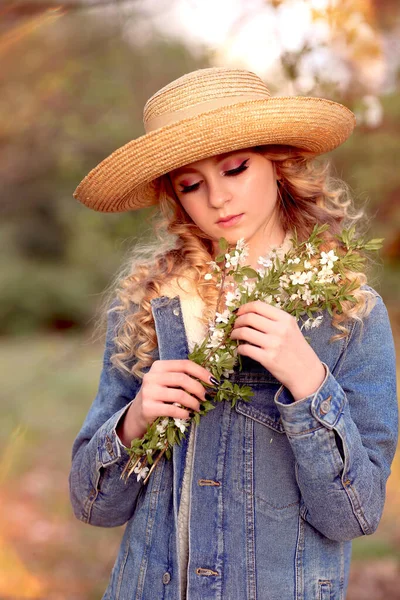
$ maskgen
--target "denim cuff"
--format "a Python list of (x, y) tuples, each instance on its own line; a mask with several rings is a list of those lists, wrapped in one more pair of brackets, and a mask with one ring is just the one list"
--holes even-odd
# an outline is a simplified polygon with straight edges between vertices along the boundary
[(283, 386), (280, 387), (275, 396), (275, 403), (279, 410), (281, 415), (283, 425), (287, 434), (292, 435), (298, 435), (311, 432), (323, 426), (329, 429), (333, 429), (336, 425), (343, 411), (346, 400), (345, 393), (331, 373), (327, 365), (323, 363), (326, 371), (326, 375), (320, 387), (312, 394), (300, 400), (295, 401), (290, 391)]
[(98, 432), (97, 456), (97, 460), (100, 466), (105, 467), (115, 463), (121, 458), (121, 449), (128, 450), (123, 444), (117, 435), (116, 429), (120, 420), (129, 408), (132, 402), (131, 401), (124, 407), (105, 422)]
[(130, 448), (129, 448), (123, 444), (123, 443), (116, 432), (116, 430), (118, 427), (120, 421), (125, 414), (129, 408), (133, 401), (133, 399), (124, 409), (122, 413), (121, 412), (120, 417), (118, 421), (115, 426), (115, 435), (117, 442), (121, 449), (122, 449), (127, 452)]

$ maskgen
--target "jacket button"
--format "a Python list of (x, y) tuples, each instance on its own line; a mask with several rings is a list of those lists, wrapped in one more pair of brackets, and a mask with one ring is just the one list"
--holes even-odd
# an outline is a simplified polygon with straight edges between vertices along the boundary
[(162, 582), (163, 580), (163, 584), (168, 584), (170, 582), (171, 576), (169, 572), (165, 572), (163, 575)]
[(175, 316), (179, 316), (180, 314), (180, 310), (178, 308), (174, 308), (176, 309), (173, 309), (173, 313)]
[(330, 411), (331, 405), (331, 397), (330, 395), (327, 399), (321, 402), (320, 409), (321, 414), (325, 415), (326, 414)]
[(110, 455), (110, 456), (114, 456), (113, 446), (111, 440), (108, 438), (107, 437), (106, 443), (106, 447), (107, 451)]

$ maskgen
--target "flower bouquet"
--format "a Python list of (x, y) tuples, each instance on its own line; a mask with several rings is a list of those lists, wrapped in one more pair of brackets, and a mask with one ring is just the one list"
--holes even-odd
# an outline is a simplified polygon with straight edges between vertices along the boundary
[(126, 480), (134, 473), (139, 481), (147, 482), (151, 473), (163, 455), (170, 460), (174, 444), (180, 444), (193, 420), (197, 425), (202, 417), (214, 408), (216, 403), (227, 400), (234, 406), (238, 399), (249, 402), (253, 394), (250, 386), (240, 386), (228, 379), (236, 367), (242, 368), (241, 357), (237, 350), (239, 341), (230, 338), (238, 308), (243, 304), (257, 300), (263, 301), (283, 310), (296, 318), (303, 331), (320, 326), (325, 310), (331, 315), (342, 312), (342, 303), (346, 301), (356, 302), (352, 293), (360, 284), (346, 278), (346, 271), (361, 272), (366, 259), (359, 252), (377, 250), (382, 246), (382, 239), (365, 240), (356, 236), (354, 226), (337, 236), (338, 243), (335, 249), (323, 251), (324, 243), (323, 235), (329, 225), (315, 226), (308, 240), (299, 242), (294, 231), (291, 249), (281, 258), (277, 249), (272, 250), (267, 256), (258, 258), (258, 268), (254, 269), (245, 264), (248, 253), (248, 247), (243, 239), (238, 240), (234, 248), (230, 248), (224, 237), (219, 240), (220, 254), (208, 263), (211, 271), (205, 275), (205, 280), (214, 280), (219, 291), (215, 317), (209, 324), (208, 332), (201, 344), (196, 344), (188, 358), (208, 369), (220, 383), (217, 389), (200, 381), (207, 389), (209, 398), (201, 403), (199, 412), (194, 412), (189, 420), (167, 417), (159, 417), (150, 425), (142, 438), (134, 439), (128, 452), (130, 457), (121, 477)]

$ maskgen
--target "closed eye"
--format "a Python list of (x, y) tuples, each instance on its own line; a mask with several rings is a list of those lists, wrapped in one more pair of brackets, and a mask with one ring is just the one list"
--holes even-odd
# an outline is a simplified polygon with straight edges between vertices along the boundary
[(234, 176), (239, 174), (246, 170), (248, 167), (247, 162), (248, 164), (249, 159), (245, 159), (237, 168), (226, 171), (224, 173), (225, 176)]
[[(248, 169), (248, 164), (249, 159), (245, 159), (237, 168), (228, 170), (223, 172), (223, 175), (229, 177), (238, 175)], [(201, 181), (200, 181), (188, 186), (180, 183), (181, 188), (180, 193), (185, 194), (195, 191), (200, 187)]]
[(185, 184), (180, 184), (181, 186), (181, 193), (184, 194), (197, 190), (199, 187), (201, 182), (198, 182), (189, 186), (183, 185)]

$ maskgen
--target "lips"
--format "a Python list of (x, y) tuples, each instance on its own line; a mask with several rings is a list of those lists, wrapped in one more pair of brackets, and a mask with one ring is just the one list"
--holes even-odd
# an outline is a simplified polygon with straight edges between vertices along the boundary
[(234, 218), (240, 216), (240, 214), (235, 214), (237, 215), (229, 215), (226, 217), (222, 218), (217, 221), (217, 223), (223, 223), (229, 221)]
[(234, 227), (241, 222), (243, 215), (244, 217), (244, 212), (240, 214), (236, 215), (228, 215), (228, 216), (221, 219), (216, 223), (219, 227), (223, 228), (227, 228)]

